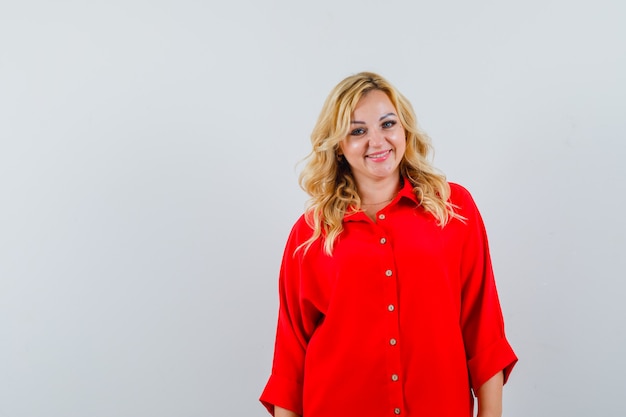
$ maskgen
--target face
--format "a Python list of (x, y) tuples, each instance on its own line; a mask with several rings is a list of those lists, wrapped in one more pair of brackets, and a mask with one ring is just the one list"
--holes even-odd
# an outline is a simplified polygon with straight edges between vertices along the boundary
[(399, 166), (406, 150), (406, 138), (404, 129), (400, 122), (396, 110), (388, 96), (380, 90), (372, 90), (360, 99), (352, 115), (350, 133), (340, 144), (340, 149), (350, 166), (356, 182), (360, 186), (370, 183), (399, 178)]

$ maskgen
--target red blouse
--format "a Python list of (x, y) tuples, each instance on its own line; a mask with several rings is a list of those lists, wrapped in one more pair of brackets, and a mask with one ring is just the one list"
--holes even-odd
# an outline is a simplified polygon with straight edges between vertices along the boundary
[(454, 219), (442, 229), (433, 217), (421, 209), (408, 181), (396, 198), (377, 214), (376, 223), (361, 212), (344, 216), (344, 229), (337, 241), (332, 256), (325, 255), (321, 240), (316, 241), (307, 252), (294, 250), (313, 233), (302, 216), (294, 225), (285, 249), (279, 280), (280, 305), (272, 373), (260, 399), (272, 414), (275, 405), (291, 410), (304, 417), (357, 416), (361, 417), (408, 416), (471, 417), (473, 405), (471, 392), (502, 369), (506, 380), (517, 359), (505, 336), (503, 321), (491, 264), (486, 233), (478, 210), (470, 194), (459, 185), (451, 184), (451, 201), (466, 221)]

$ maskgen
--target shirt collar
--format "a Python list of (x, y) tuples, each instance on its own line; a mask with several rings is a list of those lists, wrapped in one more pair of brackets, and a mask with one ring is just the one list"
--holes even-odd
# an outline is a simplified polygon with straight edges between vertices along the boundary
[[(406, 177), (402, 177), (403, 184), (397, 196), (398, 201), (404, 198), (408, 199), (417, 205), (420, 205), (416, 195), (412, 188), (414, 188), (412, 184)], [(396, 203), (396, 199), (392, 202)]]
[[(405, 177), (402, 177), (402, 186), (395, 198), (391, 201), (387, 207), (390, 207), (397, 204), (401, 201), (407, 199), (414, 203), (416, 206), (420, 204), (413, 190), (413, 186), (409, 180)], [(360, 221), (369, 219), (365, 213), (361, 211), (352, 211), (350, 206), (345, 213), (343, 222), (350, 221)]]

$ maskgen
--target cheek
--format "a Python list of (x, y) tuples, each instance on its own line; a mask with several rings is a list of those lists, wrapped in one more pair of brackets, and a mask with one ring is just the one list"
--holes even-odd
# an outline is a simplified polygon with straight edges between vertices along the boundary
[(406, 136), (403, 132), (399, 132), (399, 133), (394, 139), (395, 144), (397, 149), (403, 153), (405, 151), (407, 143)]
[(343, 142), (340, 144), (341, 148), (344, 153), (348, 153), (352, 152), (357, 151), (362, 147), (362, 145), (361, 141), (355, 140), (347, 140)]

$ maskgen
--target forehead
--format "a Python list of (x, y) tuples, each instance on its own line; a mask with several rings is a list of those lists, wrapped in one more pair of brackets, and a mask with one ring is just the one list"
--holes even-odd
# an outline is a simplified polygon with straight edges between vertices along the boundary
[(378, 113), (383, 114), (396, 111), (395, 107), (386, 93), (380, 90), (371, 90), (361, 97), (354, 109), (353, 113), (353, 117), (359, 117), (359, 115), (365, 116), (369, 114), (377, 115)]

